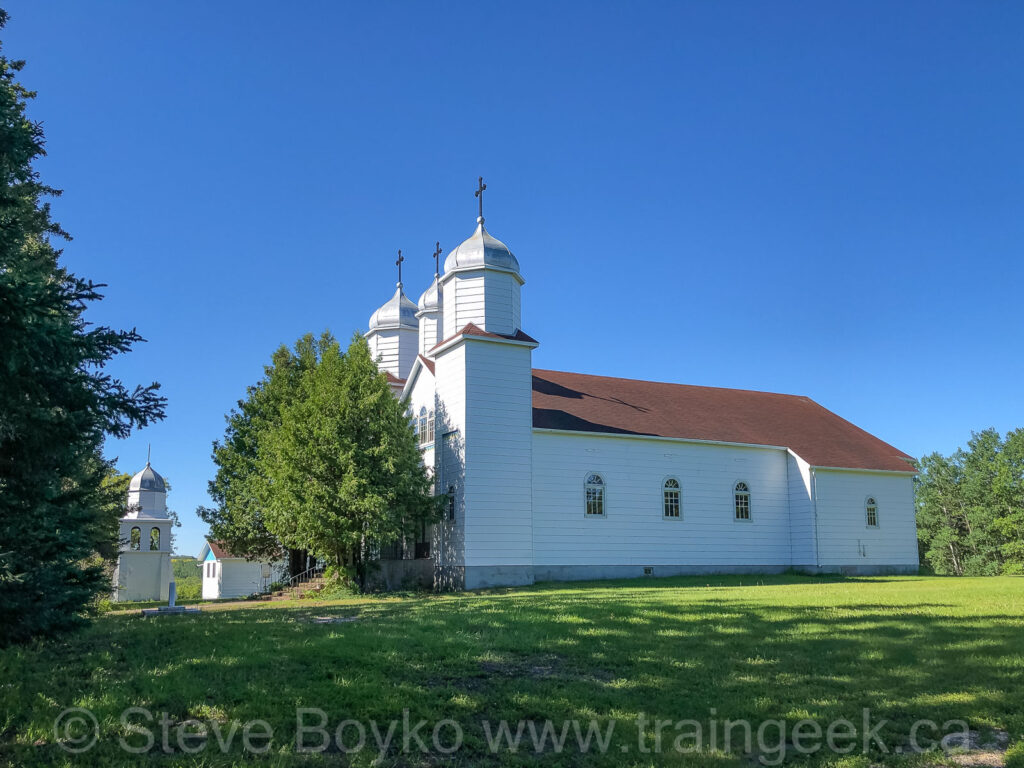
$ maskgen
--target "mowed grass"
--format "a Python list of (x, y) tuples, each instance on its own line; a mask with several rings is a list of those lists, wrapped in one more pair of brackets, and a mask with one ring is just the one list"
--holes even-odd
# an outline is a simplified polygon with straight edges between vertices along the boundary
[[(17, 765), (331, 765), (640, 765), (751, 766), (767, 753), (720, 743), (723, 720), (748, 720), (754, 731), (767, 720), (782, 719), (789, 729), (804, 718), (825, 726), (844, 717), (861, 729), (866, 709), (890, 751), (905, 744), (914, 721), (964, 720), (977, 731), (1006, 730), (1014, 741), (1024, 736), (1024, 579), (744, 577), (732, 576), (548, 585), (483, 593), (205, 606), (202, 614), (151, 619), (111, 612), (77, 635), (0, 653), (0, 760)], [(572, 729), (562, 750), (545, 741), (537, 751), (528, 725), (518, 750), (490, 748), (484, 722), (495, 732), (502, 721), (531, 721), (539, 734), (546, 719), (560, 732), (563, 721), (577, 719), (584, 734), (592, 718), (602, 733), (614, 722), (608, 749), (582, 748)], [(941, 755), (900, 755), (872, 746), (866, 756), (859, 741), (847, 756), (824, 750), (805, 756), (786, 749), (785, 765), (946, 765)], [(54, 732), (54, 719), (68, 707), (86, 707), (96, 716), (100, 733), (96, 746), (78, 755), (65, 752)], [(301, 754), (297, 750), (297, 708), (319, 708), (326, 713), (331, 744), (326, 751)], [(142, 749), (148, 740), (121, 723), (122, 712), (130, 706), (146, 707), (158, 721), (128, 718), (154, 732), (155, 743), (145, 755), (126, 753), (118, 741)], [(240, 725), (262, 719), (274, 732), (263, 755), (245, 755)], [(462, 730), (462, 747), (450, 756), (433, 748), (432, 728), (448, 718)], [(186, 752), (175, 738), (179, 724), (192, 718), (220, 728), (226, 751), (214, 735), (185, 742)], [(426, 719), (418, 733), (429, 749), (403, 745), (403, 710), (411, 727)], [(641, 751), (639, 717), (665, 720), (659, 750), (651, 722)], [(346, 724), (340, 747), (333, 731), (346, 720), (360, 721), (367, 744), (358, 750), (359, 726)], [(701, 724), (704, 744), (694, 755), (693, 725), (679, 727), (688, 718)], [(394, 741), (381, 751), (370, 723), (375, 721), (380, 741), (397, 719)], [(454, 725), (441, 726), (437, 743), (448, 750), (454, 742)], [(159, 718), (167, 712), (169, 753), (164, 751)], [(346, 623), (314, 624), (315, 617), (359, 617)], [(302, 736), (303, 745), (318, 749), (323, 737), (311, 732)], [(719, 723), (719, 741), (711, 745), (711, 721)], [(306, 715), (304, 723), (319, 726), (319, 716)], [(228, 744), (231, 722), (240, 724)]]

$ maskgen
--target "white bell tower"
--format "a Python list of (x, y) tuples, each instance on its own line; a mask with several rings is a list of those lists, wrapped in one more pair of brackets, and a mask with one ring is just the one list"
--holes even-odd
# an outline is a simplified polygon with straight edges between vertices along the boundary
[(419, 353), (427, 357), (434, 346), (443, 340), (443, 296), (440, 285), (439, 264), (439, 258), (441, 250), (439, 241), (434, 251), (435, 265), (435, 273), (432, 283), (420, 297), (416, 317), (419, 322)]
[(401, 277), (403, 257), (399, 249), (397, 262), (399, 278), (394, 296), (376, 311), (369, 319), (369, 329), (365, 336), (369, 345), (372, 358), (377, 362), (380, 369), (392, 377), (392, 385), (401, 391), (400, 382), (407, 378), (417, 355), (419, 340), (419, 321), (417, 317), (417, 307), (404, 293)]
[(438, 416), (441, 447), (439, 487), (453, 497), (448, 520), (442, 523), (440, 540), (445, 544), (436, 561), (435, 583), (468, 588), (533, 583), (532, 476), (532, 350), (539, 344), (520, 330), (520, 287), (524, 284), (518, 262), (509, 249), (485, 230), (482, 208), (483, 179), (476, 193), (481, 202), (476, 231), (448, 255), (439, 284), (444, 296), (442, 341), (434, 353)]
[(146, 466), (131, 479), (127, 496), (128, 511), (120, 521), (119, 534), (121, 549), (115, 574), (113, 597), (115, 601), (167, 600), (171, 575), (171, 521), (167, 514), (165, 481), (152, 467), (147, 457)]

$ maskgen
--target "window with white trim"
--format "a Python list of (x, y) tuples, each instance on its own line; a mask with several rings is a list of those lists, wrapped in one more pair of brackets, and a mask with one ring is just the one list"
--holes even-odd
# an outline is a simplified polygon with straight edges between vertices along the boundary
[(432, 444), (435, 439), (435, 413), (433, 409), (428, 412), (426, 427), (426, 434), (422, 441), (423, 443)]
[(418, 437), (417, 443), (423, 443), (427, 441), (427, 411), (425, 406), (420, 409), (418, 422), (417, 439)]
[(876, 500), (872, 497), (868, 497), (865, 505), (866, 519), (866, 523), (868, 527), (878, 527), (878, 510)]
[(741, 481), (735, 484), (734, 491), (735, 519), (747, 521), (751, 520), (751, 513), (750, 490), (746, 483)]
[(585, 512), (586, 516), (603, 516), (605, 513), (605, 485), (602, 477), (596, 473), (589, 473), (585, 482)]
[(663, 514), (665, 518), (674, 519), (679, 519), (681, 516), (681, 494), (680, 485), (677, 479), (669, 477), (663, 482)]

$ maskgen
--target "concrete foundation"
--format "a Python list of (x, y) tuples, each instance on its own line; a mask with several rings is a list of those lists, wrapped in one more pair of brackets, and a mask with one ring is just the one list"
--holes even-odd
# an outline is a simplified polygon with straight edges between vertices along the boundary
[(368, 576), (369, 587), (374, 590), (392, 591), (406, 589), (430, 589), (434, 587), (434, 565), (431, 559), (398, 559), (394, 560), (381, 560), (374, 563)]

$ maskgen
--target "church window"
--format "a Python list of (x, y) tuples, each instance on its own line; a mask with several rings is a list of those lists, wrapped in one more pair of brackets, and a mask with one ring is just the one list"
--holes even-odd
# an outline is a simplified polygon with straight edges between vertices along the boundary
[(427, 441), (427, 412), (425, 407), (421, 407), (419, 414), (418, 439), (419, 444)]
[(422, 441), (430, 445), (435, 441), (435, 414), (433, 410), (430, 410), (428, 414), (426, 428), (426, 438)]
[(869, 497), (866, 501), (866, 524), (870, 527), (878, 527), (878, 510), (876, 501), (873, 497)]
[(585, 484), (585, 514), (588, 516), (603, 516), (605, 513), (605, 485), (601, 475), (592, 473), (587, 476)]
[(149, 547), (151, 551), (160, 551), (160, 529), (156, 527), (152, 527), (150, 534), (150, 542)]
[(130, 549), (134, 551), (139, 551), (141, 547), (141, 530), (138, 526), (131, 528), (130, 535)]
[(455, 520), (456, 509), (455, 492), (455, 485), (449, 485), (447, 491), (447, 512), (449, 520)]
[(678, 519), (681, 517), (681, 494), (679, 482), (674, 478), (669, 478), (665, 480), (663, 487), (663, 513), (665, 518)]
[(737, 482), (734, 489), (735, 515), (735, 519), (749, 521), (751, 517), (750, 493), (749, 488), (745, 482)]

